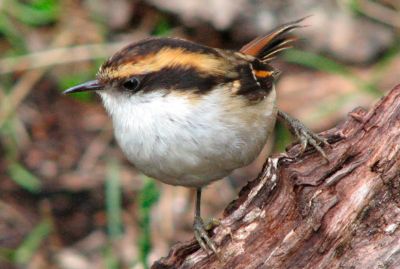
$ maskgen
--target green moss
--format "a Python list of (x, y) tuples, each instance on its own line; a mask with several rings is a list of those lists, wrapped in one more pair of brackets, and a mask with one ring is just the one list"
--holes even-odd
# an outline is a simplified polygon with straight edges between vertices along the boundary
[(139, 218), (139, 226), (141, 230), (138, 242), (139, 248), (139, 261), (143, 264), (144, 268), (149, 268), (147, 259), (152, 247), (151, 242), (151, 209), (154, 204), (158, 201), (159, 196), (159, 192), (154, 181), (150, 178), (144, 177), (144, 185), (140, 192), (138, 196)]

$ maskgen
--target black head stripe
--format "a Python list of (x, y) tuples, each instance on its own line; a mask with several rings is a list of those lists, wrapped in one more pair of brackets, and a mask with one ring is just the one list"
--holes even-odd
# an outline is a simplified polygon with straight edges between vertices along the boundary
[(165, 68), (159, 71), (147, 74), (143, 78), (142, 82), (144, 86), (143, 91), (149, 91), (163, 89), (169, 90), (171, 89), (184, 91), (185, 90), (192, 90), (196, 92), (207, 92), (213, 89), (217, 85), (222, 83), (227, 82), (227, 78), (220, 76), (215, 76), (208, 74), (203, 74), (192, 68), (188, 67), (175, 67), (171, 68)]

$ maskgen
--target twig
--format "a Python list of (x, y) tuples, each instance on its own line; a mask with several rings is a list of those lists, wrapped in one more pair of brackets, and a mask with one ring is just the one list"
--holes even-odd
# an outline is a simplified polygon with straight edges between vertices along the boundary
[(0, 128), (8, 118), (15, 110), (15, 109), (22, 101), (27, 95), (30, 91), (33, 86), (42, 76), (45, 72), (45, 70), (34, 70), (24, 75), (18, 82), (14, 87), (12, 91), (9, 95), (3, 97), (1, 104), (0, 111)]
[(370, 17), (397, 28), (400, 28), (400, 13), (394, 10), (388, 8), (378, 3), (366, 0), (360, 0), (358, 1), (357, 1), (360, 8), (362, 12), (366, 15)]
[(110, 128), (104, 128), (92, 141), (89, 145), (79, 161), (79, 165), (78, 170), (81, 171), (91, 171), (95, 165), (100, 156), (102, 156), (107, 147), (111, 141), (113, 137), (112, 129), (110, 125)]
[[(0, 128), (4, 123), (16, 109), (19, 105), (25, 98), (33, 87), (40, 79), (45, 73), (47, 69), (44, 68), (39, 70), (33, 70), (23, 75), (19, 80), (10, 93), (3, 98), (0, 104)], [(72, 33), (67, 33), (63, 32), (62, 34), (59, 34), (51, 45), (52, 46), (64, 46), (70, 43), (73, 39)], [(3, 65), (7, 66), (8, 62), (0, 63), (0, 71)]]
[(12, 73), (12, 72), (28, 70), (39, 68), (65, 64), (107, 57), (114, 52), (128, 43), (129, 42), (123, 41), (107, 44), (94, 44), (70, 47), (57, 48), (16, 57), (7, 58), (0, 60), (0, 74)]

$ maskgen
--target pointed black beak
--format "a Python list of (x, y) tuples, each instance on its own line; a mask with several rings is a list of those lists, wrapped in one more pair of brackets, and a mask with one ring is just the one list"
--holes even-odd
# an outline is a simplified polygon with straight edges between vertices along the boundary
[(63, 94), (68, 94), (77, 92), (90, 91), (102, 90), (103, 86), (98, 80), (93, 80), (70, 88), (64, 91)]

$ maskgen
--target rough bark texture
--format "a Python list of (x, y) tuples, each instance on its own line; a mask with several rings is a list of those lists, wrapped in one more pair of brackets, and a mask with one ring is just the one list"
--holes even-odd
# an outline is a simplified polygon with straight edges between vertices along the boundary
[(239, 194), (239, 198), (231, 203), (226, 209), (220, 225), (212, 230), (213, 238), (219, 247), (220, 259), (213, 255), (207, 256), (194, 241), (178, 244), (173, 247), (168, 256), (154, 263), (152, 268), (303, 268), (400, 268), (400, 86), (397, 86), (369, 112), (359, 108), (351, 112), (344, 123), (323, 133), (330, 143), (332, 148), (324, 147), (330, 161), (327, 165), (319, 154), (311, 148), (298, 158), (294, 158), (300, 147), (296, 145), (290, 148), (287, 154), (268, 159), (258, 178), (248, 184)]

